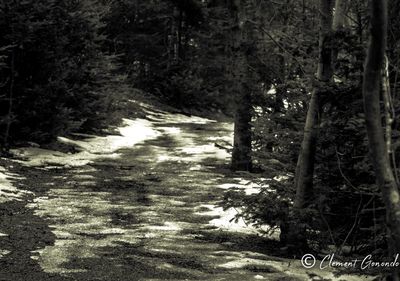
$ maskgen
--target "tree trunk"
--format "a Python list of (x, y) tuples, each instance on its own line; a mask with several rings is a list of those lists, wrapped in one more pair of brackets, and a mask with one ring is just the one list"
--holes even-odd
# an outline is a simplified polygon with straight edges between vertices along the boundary
[(177, 35), (177, 55), (180, 60), (183, 58), (183, 49), (182, 42), (183, 24), (183, 11), (180, 7), (179, 10), (178, 22)]
[(239, 170), (244, 171), (252, 171), (251, 150), (251, 126), (250, 124), (252, 115), (251, 113), (252, 109), (250, 92), (242, 85), (241, 89), (243, 93), (238, 93), (236, 99), (237, 108), (236, 108), (234, 124), (234, 142), (232, 154), (232, 159), (231, 166), (232, 170), (237, 171)]
[(335, 11), (333, 19), (333, 30), (336, 31), (340, 30), (348, 26), (348, 20), (347, 16), (348, 6), (349, 5), (348, 0), (336, 0), (335, 3)]
[(393, 123), (395, 116), (395, 112), (391, 92), (389, 72), (389, 59), (385, 53), (385, 62), (384, 67), (382, 71), (382, 99), (384, 107), (385, 125), (385, 132), (386, 148), (388, 152), (395, 178), (397, 184), (399, 184), (399, 179), (398, 174), (396, 168), (396, 157), (393, 151), (392, 146), (392, 129)]
[(239, 170), (246, 171), (252, 171), (251, 150), (251, 144), (252, 140), (251, 133), (251, 120), (252, 114), (251, 91), (246, 84), (246, 80), (248, 79), (248, 64), (244, 41), (249, 38), (248, 30), (246, 30), (246, 25), (241, 22), (242, 13), (241, 6), (242, 4), (240, 0), (233, 0), (230, 6), (234, 24), (233, 23), (232, 40), (233, 66), (232, 72), (233, 80), (235, 85), (234, 89), (236, 108), (234, 124), (234, 140), (231, 163), (231, 169), (235, 171)]
[(13, 109), (13, 100), (15, 77), (15, 51), (16, 50), (12, 49), (11, 57), (10, 74), (10, 83), (8, 99), (8, 110), (6, 118), (6, 126), (3, 139), (3, 144), (1, 150), (1, 154), (7, 154), (9, 149), (9, 138), (13, 114), (12, 115)]
[(384, 107), (385, 125), (385, 134), (386, 146), (389, 156), (392, 152), (392, 135), (393, 113), (393, 107), (391, 95), (389, 75), (389, 63), (388, 58), (385, 54), (385, 61), (384, 66), (382, 70), (382, 99)]
[(320, 94), (322, 94), (324, 85), (332, 80), (333, 73), (332, 68), (332, 50), (331, 46), (332, 32), (332, 12), (333, 0), (320, 0), (320, 22), (319, 45), (319, 59), (317, 71), (317, 83), (312, 92), (305, 124), (303, 139), (296, 167), (295, 176), (295, 186), (296, 192), (294, 200), (293, 209), (289, 216), (288, 221), (281, 225), (281, 242), (287, 245), (290, 250), (298, 249), (307, 247), (306, 234), (306, 229), (299, 226), (296, 220), (297, 214), (303, 209), (307, 207), (312, 200), (313, 196), (313, 182), (315, 155), (321, 117), (321, 111), (322, 107)]
[(312, 197), (314, 166), (315, 152), (319, 129), (321, 108), (320, 96), (322, 92), (325, 83), (329, 83), (332, 79), (332, 52), (331, 48), (332, 28), (332, 0), (320, 0), (320, 24), (319, 47), (319, 60), (317, 74), (317, 84), (312, 92), (304, 129), (304, 134), (300, 152), (296, 168), (295, 180), (296, 194), (294, 204), (294, 208), (303, 208), (306, 204), (309, 198)]
[[(341, 34), (348, 26), (349, 25), (347, 16), (348, 8), (348, 4), (349, 6), (348, 0), (336, 0), (335, 3), (335, 10), (333, 19), (332, 28), (334, 33), (334, 37), (340, 36), (340, 32)], [(332, 46), (332, 66), (334, 70), (336, 67), (336, 63), (339, 53), (340, 47), (336, 45)]]
[[(380, 100), (381, 72), (384, 65), (387, 34), (387, 26), (388, 22), (387, 11), (387, 0), (371, 0), (371, 28), (370, 41), (367, 54), (364, 72), (363, 87), (364, 106), (366, 123), (370, 152), (370, 156), (375, 172), (377, 183), (381, 191), (383, 200), (386, 208), (386, 218), (389, 240), (392, 247), (392, 253), (400, 253), (400, 195), (391, 166), (387, 146), (385, 142), (383, 128), (381, 122)], [(399, 278), (398, 273), (395, 273), (395, 281)]]
[(294, 208), (304, 208), (313, 196), (313, 183), (314, 167), (316, 147), (319, 129), (321, 108), (318, 92), (314, 90), (311, 96), (305, 124), (303, 140), (299, 157), (297, 163), (295, 177), (295, 181), (296, 193), (294, 203)]

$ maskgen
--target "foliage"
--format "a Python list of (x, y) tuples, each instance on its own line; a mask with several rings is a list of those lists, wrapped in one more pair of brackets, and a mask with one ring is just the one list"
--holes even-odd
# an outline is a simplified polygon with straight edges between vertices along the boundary
[(227, 57), (223, 48), (225, 36), (220, 28), (226, 28), (228, 21), (226, 9), (208, 7), (204, 1), (165, 1), (158, 0), (150, 2), (138, 1), (116, 1), (112, 3), (109, 15), (106, 19), (106, 32), (109, 38), (107, 48), (115, 54), (121, 54), (123, 69), (135, 87), (143, 90), (180, 109), (199, 112), (204, 111), (222, 110), (226, 113), (231, 113), (232, 96), (224, 90), (225, 75), (227, 66)]
[[(2, 120), (1, 131), (4, 137), (7, 120), (10, 96), (13, 102), (11, 110), (11, 129), (9, 138), (13, 141), (27, 140), (42, 142), (51, 141), (55, 136), (82, 129), (93, 128), (100, 125), (111, 99), (104, 91), (103, 87), (109, 80), (111, 72), (115, 68), (112, 57), (104, 55), (100, 50), (101, 44), (104, 38), (99, 31), (102, 25), (100, 20), (103, 11), (96, 1), (66, 1), (41, 0), (37, 1), (2, 1), (0, 5), (0, 28), (1, 32), (0, 43), (3, 63), (0, 71), (4, 80), (1, 86), (3, 94), (1, 104)], [(97, 5), (95, 9), (92, 5)]]
[[(285, 17), (286, 9), (282, 7), (278, 8), (278, 14), (268, 30), (269, 36), (274, 35), (274, 42), (263, 41), (268, 54), (275, 59), (265, 62), (270, 68), (263, 69), (264, 77), (268, 75), (270, 84), (259, 93), (255, 102), (253, 157), (265, 180), (260, 180), (262, 187), (259, 194), (246, 195), (240, 190), (231, 190), (227, 193), (223, 204), (225, 208), (234, 207), (242, 212), (238, 215), (259, 227), (266, 224), (273, 227), (281, 227), (288, 219), (295, 220), (297, 225), (306, 227), (311, 246), (317, 248), (335, 245), (340, 253), (346, 247), (357, 253), (376, 251), (385, 247), (385, 215), (381, 198), (376, 186), (374, 174), (369, 160), (361, 93), (362, 73), (367, 30), (364, 23), (368, 18), (365, 6), (357, 1), (352, 3), (349, 14), (359, 16), (347, 29), (334, 33), (334, 46), (338, 54), (335, 66), (335, 82), (325, 86), (323, 97), (323, 121), (320, 128), (317, 150), (314, 183), (314, 202), (300, 213), (289, 214), (294, 196), (293, 181), (309, 95), (314, 83), (313, 74), (316, 68), (315, 54), (317, 50), (315, 34), (319, 33), (311, 15), (316, 12), (312, 5), (305, 9), (298, 4), (292, 4), (288, 19)], [(397, 62), (390, 53), (393, 70), (390, 84), (397, 85), (395, 79)], [(392, 132), (395, 141), (398, 137), (397, 129)], [(392, 44), (396, 46), (398, 38), (394, 36)], [(397, 22), (397, 18), (393, 15), (393, 21)], [(398, 101), (394, 100), (396, 110)]]
[[(275, 228), (282, 227), (290, 218), (307, 229), (308, 240), (313, 240), (315, 247), (336, 246), (339, 251), (348, 246), (355, 252), (376, 250), (386, 243), (383, 205), (375, 183), (375, 178), (369, 160), (361, 94), (362, 74), (369, 19), (367, 4), (362, 1), (349, 1), (348, 13), (349, 23), (347, 27), (331, 34), (334, 53), (334, 81), (323, 85), (314, 78), (318, 62), (318, 9), (316, 1), (277, 1), (241, 0), (240, 22), (243, 38), (232, 38), (238, 29), (232, 16), (230, 1), (170, 0), (73, 1), (37, 0), (5, 1), (0, 2), (0, 133), (3, 148), (10, 143), (27, 140), (45, 142), (53, 140), (55, 136), (73, 131), (90, 131), (103, 126), (105, 118), (112, 108), (115, 90), (120, 89), (126, 76), (131, 86), (144, 91), (169, 104), (192, 113), (219, 111), (231, 116), (235, 106), (233, 96), (239, 85), (250, 91), (254, 109), (252, 125), (253, 133), (253, 162), (263, 178), (258, 180), (262, 187), (259, 194), (247, 195), (242, 191), (234, 189), (226, 193), (223, 206), (242, 210), (240, 214), (245, 220), (258, 226), (267, 224)], [(310, 95), (315, 86), (322, 87), (322, 122), (320, 126), (315, 165), (313, 202), (301, 214), (292, 210), (294, 195), (294, 177)], [(394, 117), (399, 111), (400, 22), (397, 17), (400, 6), (395, 0), (390, 2), (390, 28), (387, 51)], [(392, 129), (393, 166), (399, 165), (400, 123), (394, 118)], [(234, 68), (239, 61), (247, 64), (236, 73)]]

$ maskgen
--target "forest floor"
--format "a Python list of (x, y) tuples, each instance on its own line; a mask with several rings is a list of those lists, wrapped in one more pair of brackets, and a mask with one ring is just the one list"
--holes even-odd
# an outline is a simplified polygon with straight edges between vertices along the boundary
[(251, 193), (258, 187), (245, 175), (231, 173), (228, 168), (229, 155), (226, 151), (215, 146), (215, 142), (230, 142), (232, 138), (232, 124), (157, 110), (149, 106), (142, 105), (146, 118), (125, 119), (117, 134), (73, 139), (60, 138), (61, 142), (75, 147), (75, 153), (58, 152), (34, 147), (14, 149), (17, 160), (2, 159), (0, 165), (6, 168), (0, 171), (0, 211), (2, 215), (0, 225), (0, 280), (20, 281), (31, 280), (108, 280), (112, 281), (201, 280), (370, 280), (365, 276), (335, 275), (335, 270), (304, 269), (299, 260), (279, 257), (278, 253), (280, 247), (277, 237), (261, 237), (255, 229), (242, 221), (230, 222), (235, 214), (234, 210), (223, 211), (218, 205), (228, 187), (238, 186)]

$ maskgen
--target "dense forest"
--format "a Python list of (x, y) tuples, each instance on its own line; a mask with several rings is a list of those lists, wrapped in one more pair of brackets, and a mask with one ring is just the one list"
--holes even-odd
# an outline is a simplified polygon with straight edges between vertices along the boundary
[[(106, 128), (118, 126), (122, 115), (127, 118), (140, 115), (138, 107), (126, 108), (131, 100), (137, 99), (185, 116), (198, 116), (235, 124), (231, 141), (215, 141), (216, 148), (229, 152), (229, 177), (250, 177), (261, 187), (254, 194), (235, 187), (226, 190), (218, 203), (224, 210), (233, 209), (238, 210), (233, 220), (242, 220), (256, 228), (260, 237), (267, 237), (278, 232), (277, 256), (298, 259), (308, 252), (321, 258), (326, 253), (333, 253), (345, 261), (372, 254), (375, 260), (392, 261), (400, 251), (400, 123), (397, 117), (400, 107), (400, 2), (395, 0), (167, 0), (35, 0), (0, 0), (0, 150), (4, 160), (18, 158), (14, 152), (15, 148), (28, 146), (67, 149), (59, 144), (60, 138), (96, 134), (104, 135)], [(389, 280), (400, 280), (400, 274), (397, 266), (390, 268), (372, 268), (368, 274)], [(134, 164), (136, 156), (129, 160)]]

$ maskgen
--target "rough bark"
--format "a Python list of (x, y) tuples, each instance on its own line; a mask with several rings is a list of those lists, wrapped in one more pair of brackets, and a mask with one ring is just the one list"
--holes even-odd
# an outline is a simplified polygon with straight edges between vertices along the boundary
[[(380, 100), (381, 72), (384, 65), (387, 34), (387, 24), (388, 20), (387, 13), (387, 0), (371, 0), (371, 23), (370, 40), (364, 69), (363, 90), (365, 116), (370, 152), (370, 156), (374, 169), (377, 183), (381, 191), (383, 200), (386, 208), (386, 219), (389, 239), (391, 246), (395, 248), (388, 250), (394, 253), (400, 253), (400, 195), (390, 163), (389, 155), (386, 143), (384, 137), (384, 131), (381, 123)], [(399, 278), (398, 273), (395, 273), (395, 281)]]
[(233, 20), (232, 41), (233, 65), (232, 75), (235, 84), (234, 91), (236, 107), (234, 126), (234, 139), (231, 163), (231, 169), (235, 171), (239, 170), (244, 171), (252, 171), (251, 150), (251, 120), (252, 114), (251, 91), (246, 84), (246, 80), (248, 77), (248, 64), (244, 41), (249, 38), (248, 30), (246, 30), (246, 24), (243, 24), (241, 17), (243, 12), (241, 9), (242, 4), (240, 0), (233, 0), (230, 6)]

